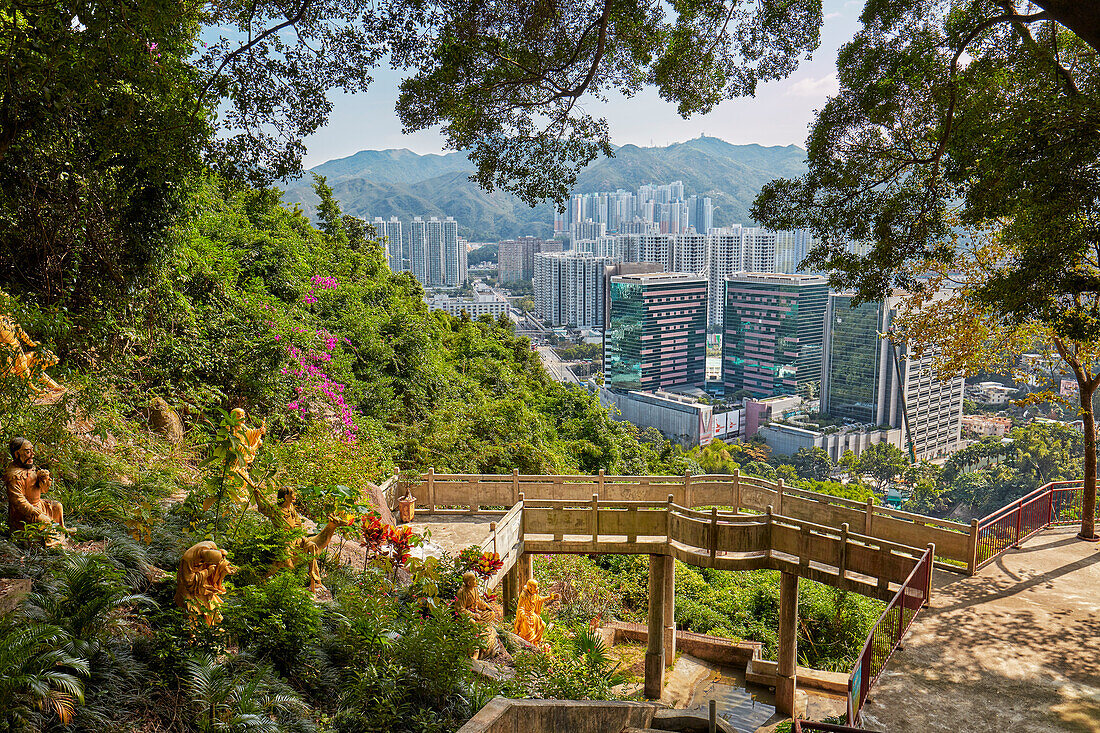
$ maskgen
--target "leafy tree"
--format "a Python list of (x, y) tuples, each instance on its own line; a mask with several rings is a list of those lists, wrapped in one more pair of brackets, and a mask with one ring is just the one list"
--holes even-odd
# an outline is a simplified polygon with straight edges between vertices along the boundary
[(859, 460), (855, 453), (850, 449), (846, 449), (839, 460), (837, 465), (845, 475), (850, 478), (857, 469)]
[(904, 454), (898, 447), (888, 443), (883, 442), (871, 445), (862, 451), (859, 457), (858, 471), (862, 474), (869, 474), (875, 479), (878, 492), (882, 493), (888, 485), (898, 478), (906, 469), (908, 463)]
[[(1093, 173), (1100, 150), (1097, 98), (1100, 93), (1100, 36), (1096, 5), (1062, 0), (946, 3), (930, 0), (869, 2), (862, 16), (863, 29), (841, 51), (838, 61), (840, 91), (819, 113), (808, 140), (808, 173), (800, 178), (767, 185), (753, 207), (754, 218), (777, 229), (809, 226), (822, 240), (808, 255), (808, 263), (831, 271), (835, 287), (854, 288), (863, 300), (879, 299), (892, 287), (916, 290), (932, 288), (921, 280), (929, 260), (948, 268), (969, 252), (970, 240), (951, 237), (954, 227), (995, 229), (1006, 252), (971, 288), (969, 295), (999, 327), (1043, 327), (1080, 384), (1086, 429), (1085, 508), (1080, 536), (1095, 538), (1095, 431), (1090, 398), (1100, 380), (1093, 365), (1100, 332), (1100, 302), (1093, 296), (1100, 288), (1100, 182)], [(870, 252), (860, 257), (847, 245), (853, 241), (871, 243)]]
[(828, 480), (833, 471), (834, 465), (826, 450), (820, 448), (803, 447), (799, 449), (790, 461), (801, 477), (821, 481)]

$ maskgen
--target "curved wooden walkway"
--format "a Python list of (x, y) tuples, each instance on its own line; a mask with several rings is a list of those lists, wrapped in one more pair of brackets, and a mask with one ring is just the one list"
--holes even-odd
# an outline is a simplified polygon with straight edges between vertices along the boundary
[(896, 733), (922, 733), (972, 731), (1010, 731), (1014, 733), (1046, 733), (1057, 731), (1100, 733), (1100, 546), (1074, 539), (1077, 527), (1045, 529), (969, 577), (937, 572), (930, 604), (917, 618), (903, 647), (891, 659), (872, 692), (863, 712), (865, 727)]

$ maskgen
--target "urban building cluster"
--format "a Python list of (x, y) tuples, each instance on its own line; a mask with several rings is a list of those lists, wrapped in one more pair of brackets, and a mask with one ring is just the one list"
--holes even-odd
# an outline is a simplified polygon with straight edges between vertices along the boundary
[(665, 185), (641, 185), (635, 193), (621, 189), (614, 192), (585, 193), (572, 195), (565, 210), (556, 215), (554, 225), (555, 235), (568, 234), (571, 239), (594, 239), (609, 232), (645, 234), (649, 233), (680, 234), (691, 232), (706, 233), (713, 225), (713, 205), (710, 198), (696, 195), (686, 196), (683, 181), (676, 181)]
[(382, 239), (389, 266), (394, 272), (408, 271), (425, 287), (459, 287), (467, 280), (467, 261), (466, 240), (458, 236), (458, 224), (452, 216), (444, 219), (415, 217), (409, 222), (402, 222), (396, 216), (386, 220), (376, 216), (369, 224), (374, 228), (375, 235)]

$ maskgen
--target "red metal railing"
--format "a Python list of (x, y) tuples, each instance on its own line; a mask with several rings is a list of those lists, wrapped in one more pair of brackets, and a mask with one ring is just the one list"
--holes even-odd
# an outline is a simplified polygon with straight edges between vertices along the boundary
[(793, 726), (792, 733), (811, 733), (815, 732), (832, 733), (849, 733), (853, 731), (860, 733), (869, 733), (863, 729), (835, 724), (808, 721), (795, 719)]
[(1077, 522), (1081, 516), (1083, 496), (1083, 484), (1079, 481), (1060, 481), (1047, 484), (999, 509), (979, 521), (976, 554), (976, 570), (1046, 526)]
[(863, 705), (871, 688), (894, 651), (900, 643), (920, 609), (928, 602), (930, 595), (933, 563), (935, 554), (934, 547), (930, 545), (883, 613), (870, 633), (848, 680), (848, 724), (854, 726), (859, 724)]

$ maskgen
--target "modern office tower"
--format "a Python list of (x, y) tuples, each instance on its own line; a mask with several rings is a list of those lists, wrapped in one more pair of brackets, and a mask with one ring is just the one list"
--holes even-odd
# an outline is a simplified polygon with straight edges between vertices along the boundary
[(374, 232), (374, 236), (381, 241), (391, 272), (409, 271), (408, 255), (405, 251), (405, 243), (402, 224), (397, 217), (392, 217), (387, 221), (380, 217), (374, 217), (370, 224)]
[(711, 198), (693, 195), (688, 198), (688, 225), (694, 228), (696, 233), (706, 235), (713, 226), (713, 206)]
[(672, 243), (672, 271), (686, 273), (707, 274), (709, 249), (708, 238), (703, 234), (695, 234), (687, 233), (674, 236)]
[(610, 299), (608, 295), (611, 279), (616, 276), (646, 274), (659, 273), (664, 272), (664, 268), (657, 264), (632, 261), (612, 264), (604, 267), (604, 313), (601, 327), (606, 328), (610, 318)]
[(781, 231), (776, 232), (775, 249), (775, 272), (793, 274), (807, 271), (801, 269), (800, 265), (817, 240), (809, 230), (803, 229), (799, 230)]
[(823, 359), (824, 370), (821, 394), (821, 411), (835, 418), (869, 425), (902, 428), (902, 443), (907, 446), (911, 435), (915, 456), (918, 460), (937, 457), (956, 450), (960, 439), (964, 392), (964, 379), (939, 379), (932, 369), (932, 353), (916, 358), (907, 344), (894, 345), (880, 335), (889, 332), (902, 301), (890, 297), (884, 302), (867, 302), (852, 308), (853, 294), (844, 293), (830, 295), (827, 309)]
[(666, 271), (673, 271), (672, 253), (673, 243), (673, 238), (666, 234), (646, 234), (638, 237), (638, 250), (637, 261), (657, 263)]
[(570, 251), (540, 253), (536, 254), (533, 282), (534, 296), (537, 311), (543, 319), (555, 326), (563, 325), (582, 328), (603, 327), (604, 298), (603, 275), (605, 266), (615, 264), (613, 259), (587, 253)]
[(414, 217), (408, 228), (408, 236), (406, 247), (408, 253), (410, 270), (417, 281), (426, 287), (430, 286), (428, 245), (427, 236), (427, 224), (419, 217)]
[(707, 312), (707, 281), (704, 277), (674, 273), (611, 276), (608, 295), (610, 303), (608, 324), (604, 336), (604, 384), (608, 389), (652, 391), (705, 386), (705, 372)]
[(723, 349), (723, 379), (727, 396), (744, 389), (755, 397), (796, 395), (808, 400), (819, 397), (822, 368), (824, 320), (828, 301), (828, 284), (825, 277), (808, 275), (743, 272), (734, 274), (726, 280)]

